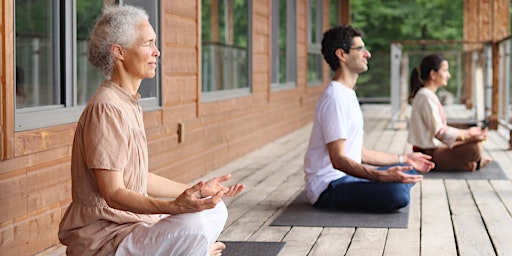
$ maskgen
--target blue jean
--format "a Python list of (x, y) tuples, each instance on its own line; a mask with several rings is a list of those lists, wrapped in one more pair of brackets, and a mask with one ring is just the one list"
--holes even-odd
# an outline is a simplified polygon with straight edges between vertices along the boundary
[[(391, 183), (377, 182), (348, 175), (331, 182), (326, 190), (324, 190), (317, 201), (314, 206), (318, 208), (338, 210), (336, 209), (357, 210), (379, 212), (392, 212), (408, 205), (410, 201), (410, 190), (415, 183), (404, 184), (406, 183)], [(385, 170), (390, 166), (377, 168), (379, 170)], [(411, 174), (416, 174), (415, 169), (407, 172)]]

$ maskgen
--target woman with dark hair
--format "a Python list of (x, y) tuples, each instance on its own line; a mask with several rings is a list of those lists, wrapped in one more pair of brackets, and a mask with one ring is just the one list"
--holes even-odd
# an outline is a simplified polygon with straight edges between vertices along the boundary
[(471, 127), (467, 129), (458, 129), (447, 125), (446, 118), (443, 107), (438, 98), (436, 93), (439, 88), (447, 85), (447, 82), (450, 77), (448, 61), (442, 55), (436, 54), (432, 54), (423, 58), (419, 67), (414, 68), (411, 74), (410, 81), (411, 89), (409, 99), (412, 103), (412, 111), (409, 126), (408, 142), (413, 145), (413, 151), (420, 152), (430, 155), (435, 165), (434, 171), (473, 171), (478, 170), (484, 165), (490, 162), (490, 158), (486, 158), (482, 157), (481, 142), (487, 138), (487, 129), (482, 129), (478, 127)]

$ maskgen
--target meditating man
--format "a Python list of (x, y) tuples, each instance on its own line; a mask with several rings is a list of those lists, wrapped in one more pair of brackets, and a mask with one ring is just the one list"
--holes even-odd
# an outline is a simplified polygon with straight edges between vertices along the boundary
[[(410, 188), (417, 182), (421, 181), (423, 176), (415, 172), (428, 172), (435, 165), (430, 160), (430, 156), (420, 153), (413, 153), (401, 155), (380, 152), (365, 148), (363, 144), (363, 117), (355, 90), (356, 82), (359, 74), (368, 70), (367, 62), (371, 55), (365, 47), (362, 32), (347, 25), (340, 25), (325, 32), (322, 42), (322, 53), (325, 60), (335, 73), (333, 78), (319, 98), (316, 107), (312, 131), (304, 162), (306, 196), (312, 205), (319, 208), (361, 210), (379, 212), (390, 212), (408, 205), (410, 200)], [(377, 166), (388, 166), (375, 169), (361, 163)]]

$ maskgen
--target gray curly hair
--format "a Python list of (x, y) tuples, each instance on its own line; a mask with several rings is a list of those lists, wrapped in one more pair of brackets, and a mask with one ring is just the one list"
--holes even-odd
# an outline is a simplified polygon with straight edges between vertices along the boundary
[(148, 20), (148, 16), (145, 10), (137, 7), (126, 5), (121, 6), (115, 6), (107, 7), (103, 10), (103, 14), (98, 18), (92, 30), (89, 35), (88, 44), (88, 59), (91, 64), (98, 69), (105, 75), (107, 79), (110, 79), (114, 67), (113, 56), (111, 52), (111, 46), (114, 44), (118, 44), (124, 47), (131, 47), (139, 35), (138, 31), (135, 29), (138, 23), (143, 20)]

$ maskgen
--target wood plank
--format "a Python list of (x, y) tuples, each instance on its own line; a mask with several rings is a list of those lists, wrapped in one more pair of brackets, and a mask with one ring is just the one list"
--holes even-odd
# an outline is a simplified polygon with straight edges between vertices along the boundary
[(409, 213), (409, 224), (407, 229), (394, 229), (396, 228), (389, 229), (384, 252), (384, 256), (412, 256), (419, 255), (420, 249), (420, 237), (421, 215), (421, 199), (420, 195), (421, 187), (421, 183), (414, 186), (411, 190), (411, 199)]
[(252, 205), (256, 205), (262, 201), (266, 196), (277, 188), (290, 174), (286, 170), (297, 170), (299, 166), (298, 162), (295, 169), (291, 166), (293, 159), (299, 159), (302, 154), (296, 151), (289, 151), (284, 155), (285, 157), (273, 162), (261, 169), (260, 169), (248, 178), (243, 180), (241, 183), (252, 188), (236, 197), (229, 206), (230, 210), (230, 216), (227, 225), (230, 225), (232, 221), (237, 219), (249, 210), (247, 204)]
[(388, 230), (384, 228), (357, 228), (354, 236), (346, 254), (347, 256), (364, 255), (368, 256), (375, 255), (383, 255), (384, 247)]
[[(277, 181), (282, 185), (277, 187), (270, 193), (265, 195), (265, 192), (258, 193), (262, 199), (258, 204), (250, 204), (247, 200), (239, 201), (241, 208), (250, 209), (250, 210), (244, 212), (237, 220), (230, 224), (228, 222), (228, 226), (221, 234), (221, 240), (247, 240), (264, 224), (268, 224), (271, 217), (277, 215), (278, 210), (284, 209), (288, 202), (292, 200), (303, 187), (303, 177), (301, 168), (297, 168), (297, 171), (285, 179)], [(231, 214), (234, 203), (229, 210)]]
[(480, 209), (480, 213), (486, 226), (492, 242), (496, 251), (496, 255), (505, 255), (512, 252), (512, 221), (511, 214), (503, 204), (497, 193), (491, 185), (489, 181), (485, 180), (470, 180), (468, 182), (478, 207)]
[(281, 250), (280, 256), (298, 256), (307, 255), (316, 241), (323, 229), (322, 227), (293, 227), (283, 240), (286, 244), (282, 251)]
[(491, 184), (494, 188), (498, 194), (499, 197), (508, 211), (508, 212), (512, 212), (512, 182), (509, 180), (490, 180)]
[(444, 184), (442, 180), (422, 180), (422, 202), (421, 209), (422, 213), (421, 228), (421, 255), (426, 256), (436, 256), (441, 255), (446, 256), (453, 255), (457, 255), (457, 252), (451, 220), (449, 207)]
[(448, 196), (457, 245), (460, 255), (493, 255), (494, 251), (485, 226), (465, 180), (446, 180), (445, 182)]
[(493, 160), (497, 161), (503, 169), (509, 178), (512, 178), (512, 151), (508, 150), (508, 140), (501, 135), (496, 131), (490, 131), (487, 141), (483, 142), (484, 155), (490, 156)]
[(388, 152), (389, 147), (393, 140), (395, 132), (392, 130), (383, 130), (381, 134), (380, 134), (378, 139), (377, 137), (376, 143), (373, 148), (375, 150), (384, 152)]
[(341, 228), (325, 227), (322, 231), (317, 241), (313, 247), (309, 255), (345, 255), (351, 242), (353, 236), (356, 228)]
[(291, 229), (293, 227), (289, 226), (269, 226), (267, 222), (266, 224), (255, 233), (249, 240), (254, 241), (281, 241)]

